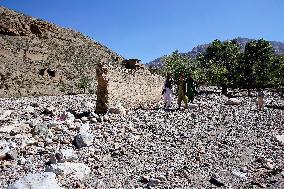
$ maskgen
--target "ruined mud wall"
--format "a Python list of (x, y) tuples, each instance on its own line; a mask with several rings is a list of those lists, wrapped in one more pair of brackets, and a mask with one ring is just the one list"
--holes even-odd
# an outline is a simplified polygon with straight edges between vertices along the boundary
[(97, 94), (97, 113), (105, 113), (109, 107), (115, 106), (119, 104), (128, 109), (131, 108), (136, 108), (147, 103), (154, 103), (160, 101), (162, 97), (161, 93), (163, 85), (163, 78), (160, 76), (152, 74), (148, 70), (143, 68), (135, 69), (127, 69), (122, 66), (105, 66), (99, 65), (97, 68), (97, 79), (98, 83)]

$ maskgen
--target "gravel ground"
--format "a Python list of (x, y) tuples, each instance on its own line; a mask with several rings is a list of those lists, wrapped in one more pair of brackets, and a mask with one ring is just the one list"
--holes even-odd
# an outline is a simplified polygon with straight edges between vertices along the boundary
[(284, 188), (284, 112), (283, 108), (284, 100), (274, 93), (266, 92), (266, 101), (268, 105), (263, 111), (256, 110), (255, 97), (247, 97), (241, 93), (235, 94), (237, 99), (241, 101), (241, 105), (225, 105), (227, 98), (217, 93), (209, 92), (198, 95), (190, 110), (177, 110), (175, 104), (170, 110), (164, 110), (161, 104), (147, 105), (142, 109), (132, 110), (127, 115), (111, 114), (104, 116), (94, 114), (95, 99), (87, 95), (52, 97), (36, 97), (5, 99), (0, 100), (0, 186), (6, 188), (28, 174), (51, 172), (56, 173), (56, 181), (60, 187), (65, 188), (219, 188)]

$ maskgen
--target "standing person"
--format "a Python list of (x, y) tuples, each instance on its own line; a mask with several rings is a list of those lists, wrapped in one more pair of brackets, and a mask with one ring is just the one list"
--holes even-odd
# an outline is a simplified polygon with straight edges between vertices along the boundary
[(264, 108), (264, 92), (260, 89), (258, 89), (257, 92), (257, 106), (258, 110), (262, 110), (263, 112)]
[(191, 75), (190, 74), (186, 81), (186, 94), (190, 102), (193, 103), (195, 93), (197, 92), (196, 89), (196, 84), (193, 79)]
[(163, 91), (164, 103), (164, 108), (166, 109), (170, 107), (171, 106), (172, 98), (172, 86), (173, 82), (170, 75), (168, 74), (167, 73), (166, 79), (164, 83)]
[(188, 100), (186, 94), (186, 85), (184, 75), (182, 72), (179, 79), (178, 92), (178, 99), (177, 104), (178, 102), (178, 107), (180, 110), (181, 106), (181, 101), (183, 101), (185, 105), (185, 108), (188, 109)]

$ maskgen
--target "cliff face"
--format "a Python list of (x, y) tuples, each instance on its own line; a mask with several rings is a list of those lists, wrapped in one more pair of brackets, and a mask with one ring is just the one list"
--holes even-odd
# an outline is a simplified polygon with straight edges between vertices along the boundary
[(94, 41), (78, 32), (68, 29), (62, 28), (42, 20), (33, 18), (16, 12), (0, 6), (0, 97), (39, 95), (55, 95), (73, 93), (94, 92), (97, 83), (96, 78), (95, 66), (97, 63), (110, 64), (120, 64), (123, 58), (106, 47)]

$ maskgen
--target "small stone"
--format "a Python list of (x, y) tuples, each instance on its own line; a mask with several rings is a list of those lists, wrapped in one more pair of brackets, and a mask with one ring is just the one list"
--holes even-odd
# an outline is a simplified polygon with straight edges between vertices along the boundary
[(103, 122), (104, 118), (105, 117), (101, 116), (96, 120), (99, 122)]
[(240, 171), (244, 173), (246, 173), (248, 170), (248, 168), (246, 167), (241, 167)]
[(102, 170), (98, 170), (98, 175), (102, 177), (106, 176), (105, 175), (105, 174)]
[(37, 143), (37, 140), (36, 139), (32, 137), (32, 138), (27, 139), (25, 142), (27, 146), (33, 145)]
[(8, 158), (13, 160), (17, 160), (18, 154), (18, 153), (16, 149), (12, 149), (14, 150), (9, 150), (11, 151), (7, 152), (7, 156)]
[(157, 186), (160, 182), (160, 180), (155, 178), (150, 178), (147, 185), (151, 187), (153, 187)]
[(2, 160), (6, 158), (7, 156), (7, 154), (10, 150), (10, 143), (5, 140), (1, 140), (0, 143), (0, 160)]
[(225, 104), (228, 105), (240, 105), (241, 103), (241, 101), (236, 98), (231, 98), (227, 100)]
[(97, 119), (99, 117), (96, 113), (92, 112), (90, 113), (90, 117), (96, 118)]
[(97, 118), (93, 118), (95, 117), (91, 118), (90, 117), (90, 121), (93, 123), (97, 123), (97, 121), (98, 123)]
[(118, 105), (114, 107), (110, 107), (108, 111), (109, 114), (117, 114), (126, 115), (126, 111), (124, 107), (122, 105)]
[(161, 176), (155, 177), (161, 181), (166, 181), (167, 180), (165, 176), (163, 175), (159, 175)]
[(75, 139), (77, 147), (82, 148), (82, 147), (86, 147), (92, 145), (94, 139), (94, 135), (93, 135), (89, 133), (80, 133), (82, 134), (78, 134)]
[(87, 122), (88, 121), (88, 117), (83, 117), (81, 118), (82, 122)]
[(284, 144), (284, 135), (276, 135), (275, 138), (279, 143)]
[(85, 124), (81, 124), (80, 127), (80, 133), (85, 133), (89, 131), (90, 127), (89, 123), (83, 123)]
[(240, 180), (245, 181), (247, 180), (247, 173), (245, 173), (238, 171), (232, 171), (232, 174), (240, 179)]
[(14, 110), (4, 110), (0, 111), (0, 120), (4, 120), (8, 117), (10, 116), (13, 111)]
[(225, 186), (225, 185), (221, 180), (219, 177), (220, 176), (214, 175), (210, 178), (209, 182), (214, 185), (218, 187)]
[(18, 160), (18, 164), (22, 165), (26, 164), (26, 160), (27, 161), (24, 157), (20, 157)]
[(49, 115), (55, 115), (55, 109), (57, 109), (53, 106), (48, 106), (50, 107), (45, 108), (43, 112), (40, 114)]
[(27, 113), (33, 113), (35, 111), (33, 106), (28, 106), (24, 108), (23, 111)]
[(38, 124), (38, 126), (37, 124), (33, 130), (33, 135), (43, 136), (47, 136), (49, 134), (49, 130), (47, 125), (43, 124)]
[(150, 179), (150, 176), (145, 176), (145, 175), (141, 177), (141, 182), (146, 183), (148, 183)]
[(107, 122), (110, 120), (108, 115), (104, 115), (103, 118), (104, 121)]
[(265, 162), (264, 166), (266, 169), (273, 170), (274, 168), (274, 164), (272, 160), (270, 159), (266, 159)]
[(188, 103), (188, 109), (195, 109), (199, 107), (197, 106), (199, 105), (195, 104), (190, 103), (189, 105)]
[(72, 149), (61, 149), (60, 151), (55, 154), (55, 155), (57, 158), (58, 162), (68, 162), (66, 161), (70, 162), (74, 161), (78, 159), (78, 157), (74, 150)]
[(65, 119), (65, 124), (69, 125), (74, 123), (75, 119), (75, 117), (72, 113), (68, 112), (65, 112), (65, 114), (63, 114), (65, 118), (64, 121)]
[(39, 142), (38, 141), (37, 146), (42, 147), (44, 147), (44, 145), (45, 147), (44, 142)]

